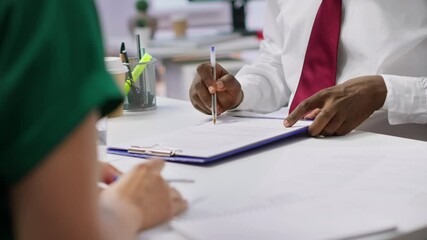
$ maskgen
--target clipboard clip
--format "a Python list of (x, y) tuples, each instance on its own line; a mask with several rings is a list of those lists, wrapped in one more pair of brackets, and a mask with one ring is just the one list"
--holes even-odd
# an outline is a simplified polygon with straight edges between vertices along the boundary
[(165, 157), (170, 157), (175, 156), (177, 152), (181, 152), (181, 150), (172, 148), (166, 147), (160, 144), (155, 144), (155, 145), (147, 147), (136, 146), (132, 146), (128, 149), (128, 153), (141, 154), (145, 154), (154, 156)]

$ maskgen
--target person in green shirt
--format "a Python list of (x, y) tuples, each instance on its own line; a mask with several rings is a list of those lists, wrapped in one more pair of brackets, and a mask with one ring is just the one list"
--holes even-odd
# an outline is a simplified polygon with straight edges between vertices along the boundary
[(0, 199), (0, 239), (132, 239), (140, 231), (166, 221), (186, 208), (186, 201), (160, 177), (164, 162), (155, 160), (139, 165), (128, 173), (123, 175), (106, 190), (99, 192), (96, 183), (100, 177), (96, 153), (96, 135), (95, 124), (97, 120), (115, 108), (121, 102), (121, 96), (110, 75), (106, 72), (103, 61), (103, 49), (95, 6), (91, 0), (42, 0), (38, 1), (12, 0), (1, 0), (0, 5)]

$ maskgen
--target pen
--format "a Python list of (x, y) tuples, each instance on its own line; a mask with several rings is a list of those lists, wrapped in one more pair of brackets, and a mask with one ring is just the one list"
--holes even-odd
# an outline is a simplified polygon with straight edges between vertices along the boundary
[(137, 39), (136, 38), (137, 44), (137, 50), (139, 59), (140, 61), (142, 57), (141, 50), (140, 40), (140, 36), (138, 33), (136, 37)]
[(180, 179), (178, 178), (174, 179), (170, 178), (172, 179), (166, 179), (166, 182), (171, 183), (195, 183), (195, 180), (191, 179)]
[[(215, 47), (212, 46), (211, 48), (210, 55), (210, 62), (212, 67), (213, 79), (214, 83), (217, 79), (216, 78), (216, 58)], [(215, 92), (211, 97), (212, 105), (211, 103), (212, 109), (212, 119), (214, 124), (216, 124), (217, 116), (217, 93)]]
[[(195, 180), (191, 179), (177, 178), (173, 178), (169, 179), (165, 179), (166, 182), (171, 183), (195, 183)], [(98, 182), (97, 184), (100, 189), (105, 189), (109, 188), (109, 185), (103, 182)], [(118, 177), (117, 178), (118, 180)]]
[(128, 67), (128, 72), (127, 72), (129, 80), (130, 80), (130, 85), (131, 85), (133, 80), (131, 70), (129, 65), (129, 61), (126, 48), (124, 42), (121, 43), (120, 52), (120, 57), (123, 63), (126, 63), (127, 69)]

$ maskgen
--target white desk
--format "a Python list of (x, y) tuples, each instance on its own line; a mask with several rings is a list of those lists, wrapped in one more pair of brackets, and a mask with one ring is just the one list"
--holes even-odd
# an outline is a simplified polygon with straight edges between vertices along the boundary
[[(427, 225), (427, 169), (420, 169), (415, 163), (427, 160), (427, 142), (418, 141), (364, 132), (354, 132), (343, 137), (321, 138), (297, 137), (291, 140), (271, 145), (249, 153), (240, 155), (212, 165), (204, 166), (196, 166), (172, 163), (167, 163), (163, 175), (170, 178), (193, 178), (197, 183), (176, 185), (179, 190), (189, 199), (207, 198), (212, 197), (233, 201), (249, 196), (269, 196), (290, 186), (297, 189), (300, 187), (297, 179), (289, 186), (289, 178), (301, 174), (312, 174), (314, 180), (309, 184), (317, 184), (315, 178), (319, 168), (330, 169), (329, 176), (316, 176), (324, 182), (320, 184), (318, 189), (321, 194), (324, 186), (328, 186), (328, 191), (342, 189), (348, 189), (352, 191), (358, 191), (353, 182), (362, 180), (354, 178), (362, 171), (376, 171), (375, 166), (363, 165), (371, 161), (378, 162), (391, 158), (403, 159), (401, 173), (388, 172), (386, 168), (381, 175), (366, 178), (372, 182), (372, 191), (360, 192), (360, 199), (354, 199), (355, 204), (363, 205), (372, 211), (387, 216), (398, 224), (399, 231), (406, 232)], [(139, 113), (127, 113), (122, 117), (108, 120), (108, 144), (112, 144), (196, 124), (210, 117), (201, 114), (194, 110), (189, 102), (158, 98), (158, 108), (152, 111)], [(140, 239), (186, 239), (166, 225), (142, 234)], [(108, 160), (120, 169), (126, 171), (136, 164), (145, 160), (112, 155), (108, 155)], [(411, 192), (415, 186), (409, 187), (405, 186), (404, 179), (420, 182), (415, 188), (423, 193), (407, 203), (406, 194)], [(401, 194), (401, 201), (381, 202), (377, 199), (384, 199), (384, 193), (394, 197), (396, 193)], [(384, 182), (388, 179), (402, 179), (401, 185), (392, 185), (384, 187)], [(399, 234), (395, 233), (363, 239), (388, 239)], [(322, 159), (336, 160), (335, 165), (322, 166)], [(356, 154), (360, 156), (360, 162), (351, 160), (347, 157)], [(334, 169), (345, 168), (346, 174), (334, 174)], [(336, 149), (347, 150), (348, 155), (336, 154)], [(382, 189), (378, 189), (378, 182), (382, 182)], [(407, 165), (404, 161), (411, 161)], [(329, 184), (324, 183), (329, 180)]]

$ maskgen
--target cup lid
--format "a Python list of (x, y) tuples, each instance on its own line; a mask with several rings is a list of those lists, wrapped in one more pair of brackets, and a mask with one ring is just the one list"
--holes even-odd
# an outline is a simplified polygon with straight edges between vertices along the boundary
[(105, 67), (106, 65), (106, 70), (111, 74), (113, 74), (126, 73), (128, 70), (123, 64), (120, 58), (118, 57), (104, 57)]

